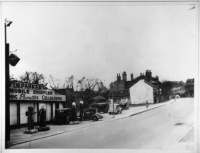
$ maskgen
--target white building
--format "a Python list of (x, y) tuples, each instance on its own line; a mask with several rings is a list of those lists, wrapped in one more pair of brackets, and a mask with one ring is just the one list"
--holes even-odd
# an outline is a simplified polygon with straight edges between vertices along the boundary
[(147, 82), (143, 79), (141, 80), (140, 80), (132, 86), (129, 88), (130, 94), (131, 104), (139, 104), (146, 103), (147, 99), (149, 103), (154, 103), (154, 86), (151, 84)]

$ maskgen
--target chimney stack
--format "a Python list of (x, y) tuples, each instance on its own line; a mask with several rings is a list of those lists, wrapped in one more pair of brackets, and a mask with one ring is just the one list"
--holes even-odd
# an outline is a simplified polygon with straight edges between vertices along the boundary
[(152, 77), (152, 73), (151, 70), (146, 70), (146, 80), (149, 81), (150, 81)]
[(133, 72), (131, 75), (131, 81), (133, 81)]
[(124, 70), (123, 74), (122, 78), (123, 76), (123, 81), (127, 81), (127, 76), (125, 71)]

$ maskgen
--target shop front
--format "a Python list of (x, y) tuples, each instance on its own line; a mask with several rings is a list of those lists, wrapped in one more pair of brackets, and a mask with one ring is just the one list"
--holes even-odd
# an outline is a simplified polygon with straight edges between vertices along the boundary
[(10, 123), (11, 127), (19, 127), (23, 125), (26, 125), (28, 121), (27, 116), (28, 107), (33, 107), (34, 121), (37, 124), (39, 121), (39, 112), (42, 106), (46, 109), (46, 121), (48, 122), (52, 122), (55, 115), (55, 109), (59, 108), (63, 108), (63, 103), (66, 102), (66, 95), (57, 95), (54, 90), (47, 89), (46, 90), (42, 84), (35, 84), (19, 82), (11, 82), (10, 91)]

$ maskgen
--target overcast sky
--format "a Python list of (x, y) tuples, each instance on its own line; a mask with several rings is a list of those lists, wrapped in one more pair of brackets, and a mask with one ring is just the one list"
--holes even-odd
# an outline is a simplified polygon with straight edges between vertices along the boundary
[(127, 3), (98, 3), (33, 3), (7, 3), (2, 4), (3, 12), (2, 10), (3, 19), (13, 20), (13, 24), (7, 28), (7, 42), (9, 42), (11, 51), (17, 50), (16, 54), (21, 60), (15, 67), (11, 67), (10, 74), (17, 78), (26, 71), (36, 71), (47, 76), (51, 74), (62, 81), (67, 77), (73, 74), (76, 80), (80, 79), (84, 76), (89, 78), (94, 77), (101, 79), (107, 87), (112, 82), (116, 80), (117, 73), (127, 72), (128, 81), (132, 72), (135, 78), (147, 70), (151, 70), (153, 76), (158, 75), (160, 80), (183, 81), (185, 82), (187, 78), (194, 78), (197, 73), (197, 65), (198, 51), (195, 47), (197, 42), (197, 31), (195, 31), (196, 23), (197, 8), (191, 9), (194, 6), (190, 4), (176, 5), (175, 3), (171, 4)]

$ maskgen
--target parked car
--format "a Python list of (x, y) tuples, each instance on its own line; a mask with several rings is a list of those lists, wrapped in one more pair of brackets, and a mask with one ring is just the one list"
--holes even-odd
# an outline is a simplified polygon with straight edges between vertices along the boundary
[(123, 103), (118, 104), (122, 107), (122, 110), (128, 110), (129, 108), (129, 103), (127, 102)]
[(102, 112), (107, 113), (109, 109), (109, 104), (107, 103), (102, 103), (104, 102), (100, 103), (95, 103), (90, 106), (93, 108), (97, 108), (98, 113), (99, 112)]
[[(55, 112), (54, 123), (57, 124), (69, 124), (71, 120), (71, 108), (63, 108), (59, 109), (56, 109)], [(79, 120), (79, 118), (76, 119)]]
[(122, 112), (122, 106), (121, 108), (120, 104), (113, 104), (115, 105), (111, 104), (110, 104), (108, 112), (110, 114), (121, 114)]
[(88, 109), (84, 111), (84, 120), (89, 120), (98, 121), (98, 120), (103, 118), (103, 116), (96, 112), (96, 109), (92, 108), (90, 109)]

